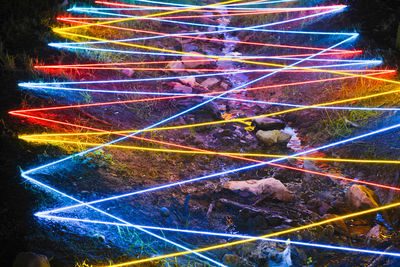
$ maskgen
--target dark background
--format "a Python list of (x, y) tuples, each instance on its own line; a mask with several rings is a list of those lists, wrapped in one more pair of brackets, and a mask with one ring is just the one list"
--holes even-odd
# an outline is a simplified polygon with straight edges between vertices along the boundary
[[(29, 188), (19, 176), (19, 166), (25, 169), (38, 160), (38, 155), (44, 152), (44, 147), (31, 145), (17, 139), (18, 129), (28, 126), (18, 119), (8, 116), (7, 111), (20, 108), (25, 96), (17, 87), (18, 82), (33, 79), (33, 74), (30, 69), (31, 63), (38, 59), (57, 57), (57, 52), (47, 47), (46, 43), (56, 39), (50, 31), (50, 25), (55, 24), (55, 16), (63, 10), (62, 1), (48, 0), (10, 0), (1, 2), (0, 11), (0, 148), (0, 219), (0, 243), (4, 249), (0, 253), (0, 266), (10, 266), (16, 254), (22, 251), (31, 251), (53, 255), (73, 253), (73, 251), (60, 250), (51, 242), (40, 242), (47, 237), (32, 215), (42, 197), (43, 193)], [(400, 54), (396, 47), (397, 30), (400, 22), (400, 1), (390, 0), (352, 0), (340, 2), (349, 5), (348, 10), (340, 16), (329, 20), (328, 29), (355, 30), (361, 35), (356, 46), (364, 50), (367, 56), (381, 57), (385, 60), (385, 65), (397, 68), (400, 61)], [(64, 264), (53, 264), (57, 262), (52, 260), (52, 266)], [(337, 1), (325, 1), (331, 3), (337, 3)]]

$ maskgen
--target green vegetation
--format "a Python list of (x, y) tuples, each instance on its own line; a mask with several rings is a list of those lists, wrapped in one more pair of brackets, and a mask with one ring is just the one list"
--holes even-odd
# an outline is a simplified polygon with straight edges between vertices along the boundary
[(322, 121), (322, 128), (328, 133), (330, 137), (335, 138), (344, 138), (349, 137), (356, 127), (351, 125), (359, 125), (359, 127), (366, 126), (371, 118), (376, 118), (382, 114), (382, 112), (372, 111), (352, 111), (343, 112), (341, 111), (337, 111), (330, 115), (328, 111), (326, 111), (326, 116), (327, 114), (328, 119)]

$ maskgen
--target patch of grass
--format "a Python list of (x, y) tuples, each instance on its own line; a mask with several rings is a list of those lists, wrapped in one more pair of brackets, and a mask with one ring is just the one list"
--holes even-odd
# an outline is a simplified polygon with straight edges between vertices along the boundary
[(85, 164), (92, 168), (98, 168), (105, 167), (110, 165), (114, 165), (115, 163), (111, 154), (109, 154), (105, 153), (103, 149), (99, 149), (95, 151), (84, 155), (85, 156), (80, 157), (76, 157), (76, 159), (81, 161), (81, 163)]
[[(333, 138), (333, 139), (349, 137), (356, 128), (350, 124), (353, 123), (358, 124), (360, 128), (361, 128), (381, 117), (390, 115), (388, 112), (376, 111), (352, 110), (325, 110), (325, 115), (322, 116), (322, 120), (313, 126), (314, 130), (321, 132), (325, 132), (328, 136), (328, 138)], [(396, 89), (395, 85), (382, 82), (363, 79), (359, 79), (351, 83), (343, 83), (340, 90), (337, 90), (336, 99), (347, 99), (371, 95)], [(372, 98), (367, 98), (362, 100), (349, 103), (349, 106), (358, 107), (388, 107), (397, 106), (400, 102), (399, 94), (390, 94)]]
[(330, 137), (335, 138), (340, 138), (338, 137), (344, 138), (349, 137), (355, 128), (348, 123), (348, 121), (358, 124), (361, 127), (365, 126), (370, 120), (372, 118), (376, 118), (380, 116), (383, 112), (373, 111), (356, 111), (347, 111), (341, 112), (337, 111), (334, 115), (329, 115), (329, 112), (326, 112), (328, 119), (322, 121), (322, 128), (328, 133)]
[(93, 265), (91, 264), (86, 263), (86, 260), (82, 261), (84, 262), (77, 262), (74, 267), (93, 267)]

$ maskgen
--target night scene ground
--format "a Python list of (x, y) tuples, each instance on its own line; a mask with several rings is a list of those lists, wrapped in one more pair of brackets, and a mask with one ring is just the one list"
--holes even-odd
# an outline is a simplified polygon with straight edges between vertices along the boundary
[(2, 3), (0, 40), (1, 108), (1, 167), (0, 238), (2, 244), (0, 266), (27, 267), (90, 266), (211, 266), (254, 267), (275, 266), (400, 266), (400, 116), (400, 78), (398, 72), (400, 60), (400, 1), (366, 0), (331, 1), (315, 0), (172, 0), (106, 0), (84, 1), (19, 0)]

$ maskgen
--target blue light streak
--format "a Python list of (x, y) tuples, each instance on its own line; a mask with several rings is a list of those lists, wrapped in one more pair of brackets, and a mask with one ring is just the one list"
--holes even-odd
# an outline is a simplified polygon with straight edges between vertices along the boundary
[[(299, 241), (291, 240), (287, 240), (272, 238), (265, 238), (261, 237), (238, 234), (234, 234), (215, 232), (204, 231), (161, 227), (154, 226), (134, 225), (137, 227), (154, 230), (175, 232), (180, 233), (202, 235), (207, 235), (212, 236), (233, 238), (246, 239), (256, 239), (270, 242), (281, 243), (311, 247), (318, 248), (337, 250), (349, 252), (355, 252), (369, 254), (374, 254), (397, 257), (400, 257), (400, 252), (392, 252), (375, 250), (354, 248), (352, 247), (336, 246), (327, 244), (311, 243)], [(36, 216), (52, 220), (89, 223), (95, 224), (99, 224), (124, 227), (133, 227), (133, 226), (121, 223), (115, 223), (103, 221), (95, 220), (81, 219), (65, 217), (47, 215), (35, 214)]]
[[(223, 98), (224, 95), (244, 87), (286, 69), (301, 63), (307, 61), (320, 54), (355, 38), (358, 34), (351, 34), (351, 37), (339, 43), (309, 57), (266, 75), (216, 96), (211, 97), (207, 100), (186, 110), (181, 112), (161, 121), (156, 123), (128, 136), (114, 140), (108, 143), (102, 145), (70, 156), (51, 163), (40, 166), (22, 173), (22, 177), (42, 187), (52, 191), (79, 203), (80, 204), (74, 206), (85, 206), (108, 216), (120, 222), (121, 223), (112, 223), (104, 222), (108, 224), (121, 225), (130, 227), (134, 227), (142, 231), (185, 250), (190, 251), (203, 258), (220, 266), (224, 265), (198, 253), (193, 252), (192, 250), (165, 238), (148, 231), (145, 229), (162, 230), (144, 226), (134, 225), (108, 213), (94, 207), (91, 204), (99, 203), (113, 199), (119, 199), (128, 196), (127, 194), (91, 202), (85, 203), (66, 194), (50, 186), (40, 182), (28, 176), (27, 174), (58, 164), (73, 157), (83, 155), (101, 148), (107, 145), (115, 143), (167, 122), (196, 109), (214, 100)], [(138, 194), (139, 192), (144, 193), (174, 186), (180, 184), (197, 181), (235, 172), (257, 167), (287, 159), (287, 156), (270, 161), (246, 166), (236, 169), (191, 179), (174, 184), (169, 184), (129, 193), (132, 195)], [(294, 244), (331, 249), (337, 249), (347, 251), (395, 256), (400, 256), (400, 253), (382, 252), (378, 251), (334, 246), (321, 244), (311, 244), (303, 242), (291, 241), (290, 243)], [(326, 145), (321, 147), (294, 154), (293, 156), (304, 155), (322, 149), (350, 142), (362, 138), (394, 129), (400, 126), (399, 124), (362, 135)], [(59, 209), (37, 213), (38, 217), (56, 218), (56, 216), (49, 216), (48, 213), (63, 209), (70, 209), (72, 206)], [(205, 234), (229, 237), (222, 233), (215, 233), (199, 231), (183, 230), (194, 234)], [(247, 239), (252, 237), (241, 235), (231, 236), (237, 238), (243, 238)], [(72, 84), (70, 83), (39, 83), (42, 84)], [(103, 223), (103, 222), (86, 220), (86, 222), (97, 223)], [(279, 242), (284, 241), (277, 239), (271, 239), (272, 242)], [(149, 1), (141, 0), (144, 2), (156, 2), (154, 1)], [(21, 86), (24, 86), (28, 83), (22, 83)], [(235, 5), (246, 5), (244, 3)], [(285, 1), (274, 1), (277, 2), (287, 2)], [(193, 77), (192, 75), (186, 77)]]
[[(19, 83), (18, 86), (26, 88), (37, 88), (56, 89), (60, 89), (56, 87), (46, 87), (46, 85), (58, 85), (89, 84), (119, 83), (142, 82), (148, 82), (172, 80), (181, 79), (192, 77), (197, 78), (215, 76), (235, 75), (236, 74), (266, 72), (262, 69), (254, 69), (252, 70), (242, 70), (226, 72), (222, 72), (214, 73), (185, 75), (181, 76), (156, 77), (136, 79), (107, 80), (82, 81), (72, 82), (45, 82), (33, 83), (29, 82)], [(308, 69), (319, 69), (349, 66), (364, 65), (373, 65), (380, 64), (382, 61), (375, 60), (371, 60), (358, 63), (340, 64), (331, 65), (309, 66), (305, 67)], [(271, 71), (276, 72), (281, 69), (268, 69)], [(300, 69), (293, 67), (295, 68), (290, 67), (290, 69)]]

